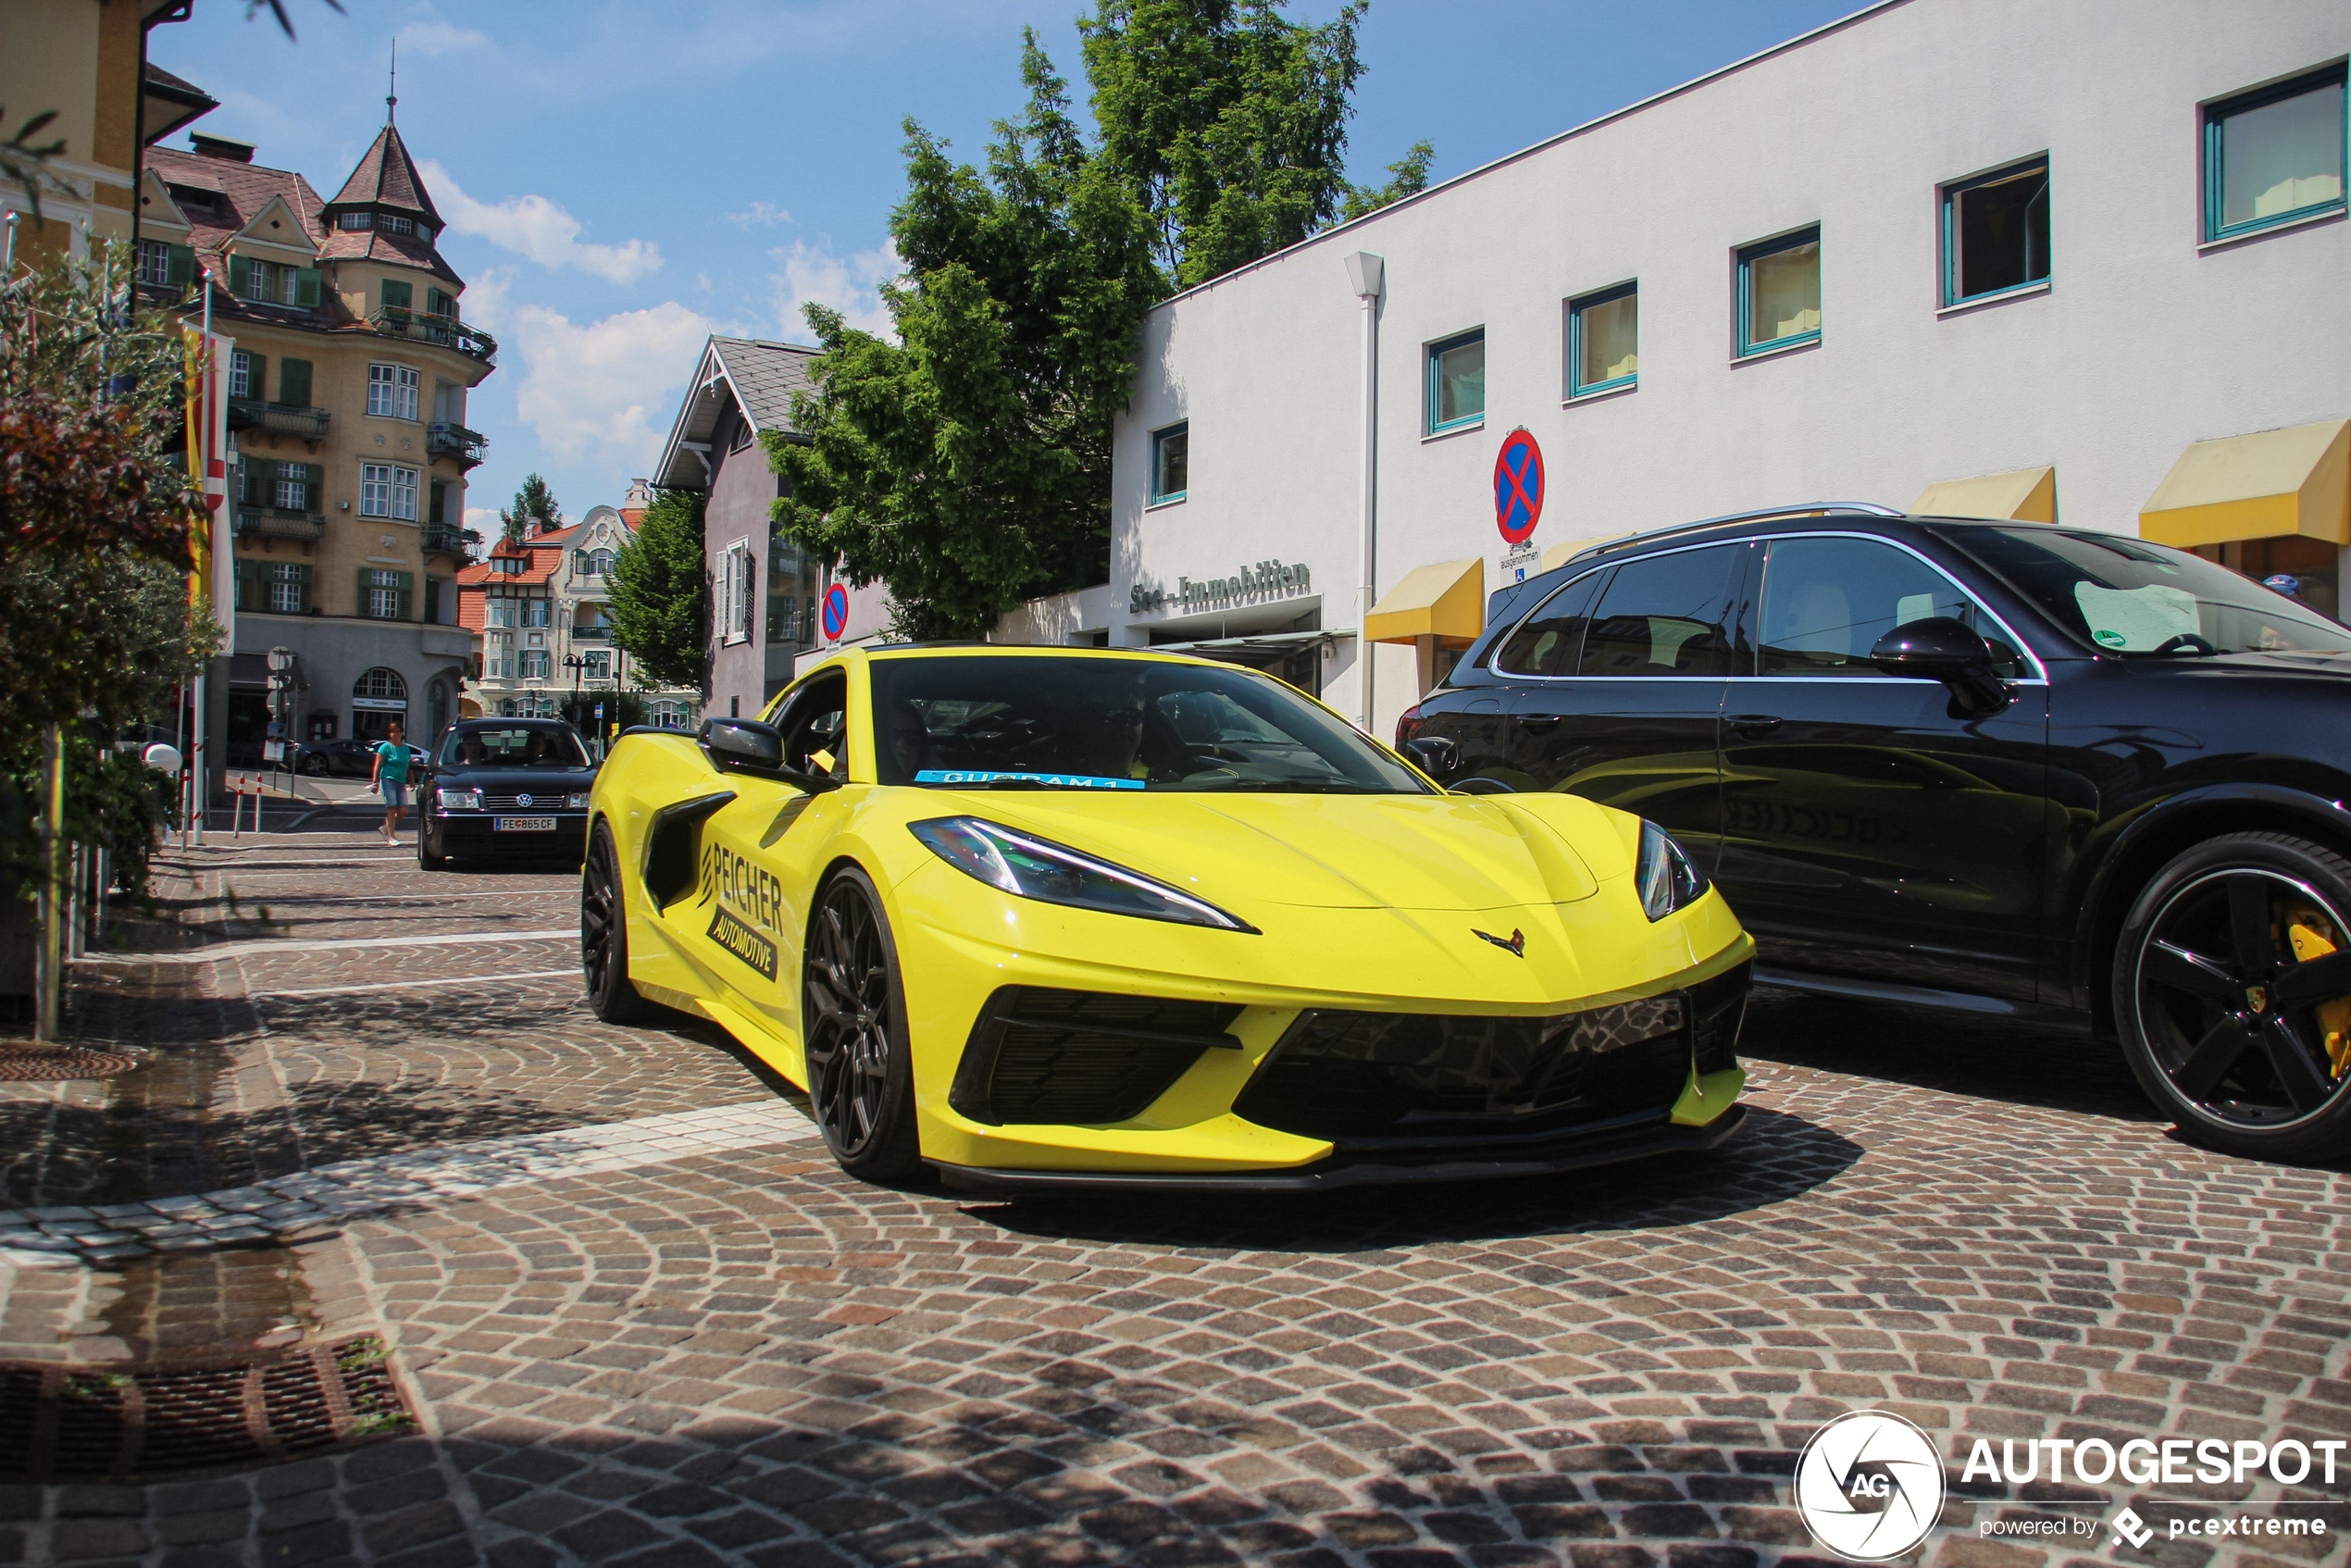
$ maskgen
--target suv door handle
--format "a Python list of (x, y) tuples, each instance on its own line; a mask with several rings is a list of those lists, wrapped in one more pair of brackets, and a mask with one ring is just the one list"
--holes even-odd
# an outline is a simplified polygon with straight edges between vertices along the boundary
[(1730, 716), (1727, 721), (1731, 728), (1743, 734), (1763, 734), (1774, 730), (1781, 726), (1783, 720), (1779, 716), (1760, 715)]
[(1528, 715), (1519, 716), (1518, 722), (1524, 728), (1535, 731), (1548, 730), (1561, 724), (1564, 715)]

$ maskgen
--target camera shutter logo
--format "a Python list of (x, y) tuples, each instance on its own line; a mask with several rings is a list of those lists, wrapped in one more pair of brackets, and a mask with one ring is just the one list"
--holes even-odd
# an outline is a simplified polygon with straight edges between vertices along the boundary
[(1938, 1518), (1945, 1497), (1944, 1467), (1932, 1441), (1914, 1425), (1883, 1411), (1860, 1411), (1843, 1416), (1819, 1429), (1799, 1458), (1794, 1490), (1798, 1510), (1817, 1541), (1836, 1555), (1860, 1563), (1883, 1562), (1903, 1554), (1922, 1541)]

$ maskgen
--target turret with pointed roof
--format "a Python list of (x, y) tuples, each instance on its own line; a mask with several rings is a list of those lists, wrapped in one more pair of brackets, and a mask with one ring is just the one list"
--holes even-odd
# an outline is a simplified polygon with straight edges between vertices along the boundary
[(332, 259), (370, 259), (413, 266), (456, 282), (460, 280), (437, 252), (433, 242), (444, 225), (397, 129), (390, 118), (337, 194), (324, 205), (320, 217), (326, 234), (320, 254)]

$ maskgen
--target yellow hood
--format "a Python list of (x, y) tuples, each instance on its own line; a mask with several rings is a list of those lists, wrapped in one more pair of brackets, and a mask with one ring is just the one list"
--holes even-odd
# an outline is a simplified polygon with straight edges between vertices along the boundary
[(1600, 813), (1574, 797), (1551, 797), (1558, 804), (1524, 809), (1494, 797), (1174, 793), (940, 793), (941, 815), (967, 813), (1022, 828), (1153, 877), (1229, 908), (1250, 900), (1294, 907), (1463, 912), (1575, 902), (1598, 891), (1594, 873), (1549, 817)]

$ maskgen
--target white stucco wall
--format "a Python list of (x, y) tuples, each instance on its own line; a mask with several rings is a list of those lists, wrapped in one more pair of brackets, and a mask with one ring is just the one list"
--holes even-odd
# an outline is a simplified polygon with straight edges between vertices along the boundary
[[(2139, 507), (2191, 441), (2351, 415), (2351, 226), (2337, 218), (2200, 248), (2200, 103), (2343, 58), (2351, 44), (2351, 5), (2318, 0), (2222, 6), (2188, 0), (1907, 0), (1516, 156), (1169, 301), (1149, 317), (1135, 400), (1115, 433), (1113, 584), (1103, 603), (1026, 617), (1138, 644), (1183, 610), (1131, 611), (1131, 589), (1226, 577), (1267, 558), (1307, 565), (1314, 591), (1225, 606), (1225, 629), (1262, 629), (1312, 609), (1326, 628), (1357, 625), (1360, 316), (1343, 258), (1361, 249), (1387, 259), (1379, 323), (1378, 587), (1424, 564), (1482, 556), (1493, 590), (1505, 547), (1494, 526), (1489, 476), (1503, 437), (1523, 425), (1541, 441), (1549, 479), (1537, 547), (1807, 499), (1866, 500), (1907, 507), (1930, 482), (2054, 463), (2063, 522), (2134, 531)], [(2046, 152), (2051, 166), (2052, 285), (2046, 292), (1942, 313), (1939, 185)], [(1735, 363), (1734, 248), (1815, 222), (1822, 230), (1822, 338), (1815, 348)], [(1640, 383), (1631, 393), (1564, 405), (1564, 301), (1638, 279)], [(1480, 428), (1424, 440), (1424, 345), (1477, 326), (1486, 332), (1487, 415)], [(1188, 498), (1149, 507), (1151, 430), (1189, 420)], [(1408, 649), (1380, 665), (1380, 733), (1414, 690)], [(1352, 652), (1325, 668), (1345, 684)]]

